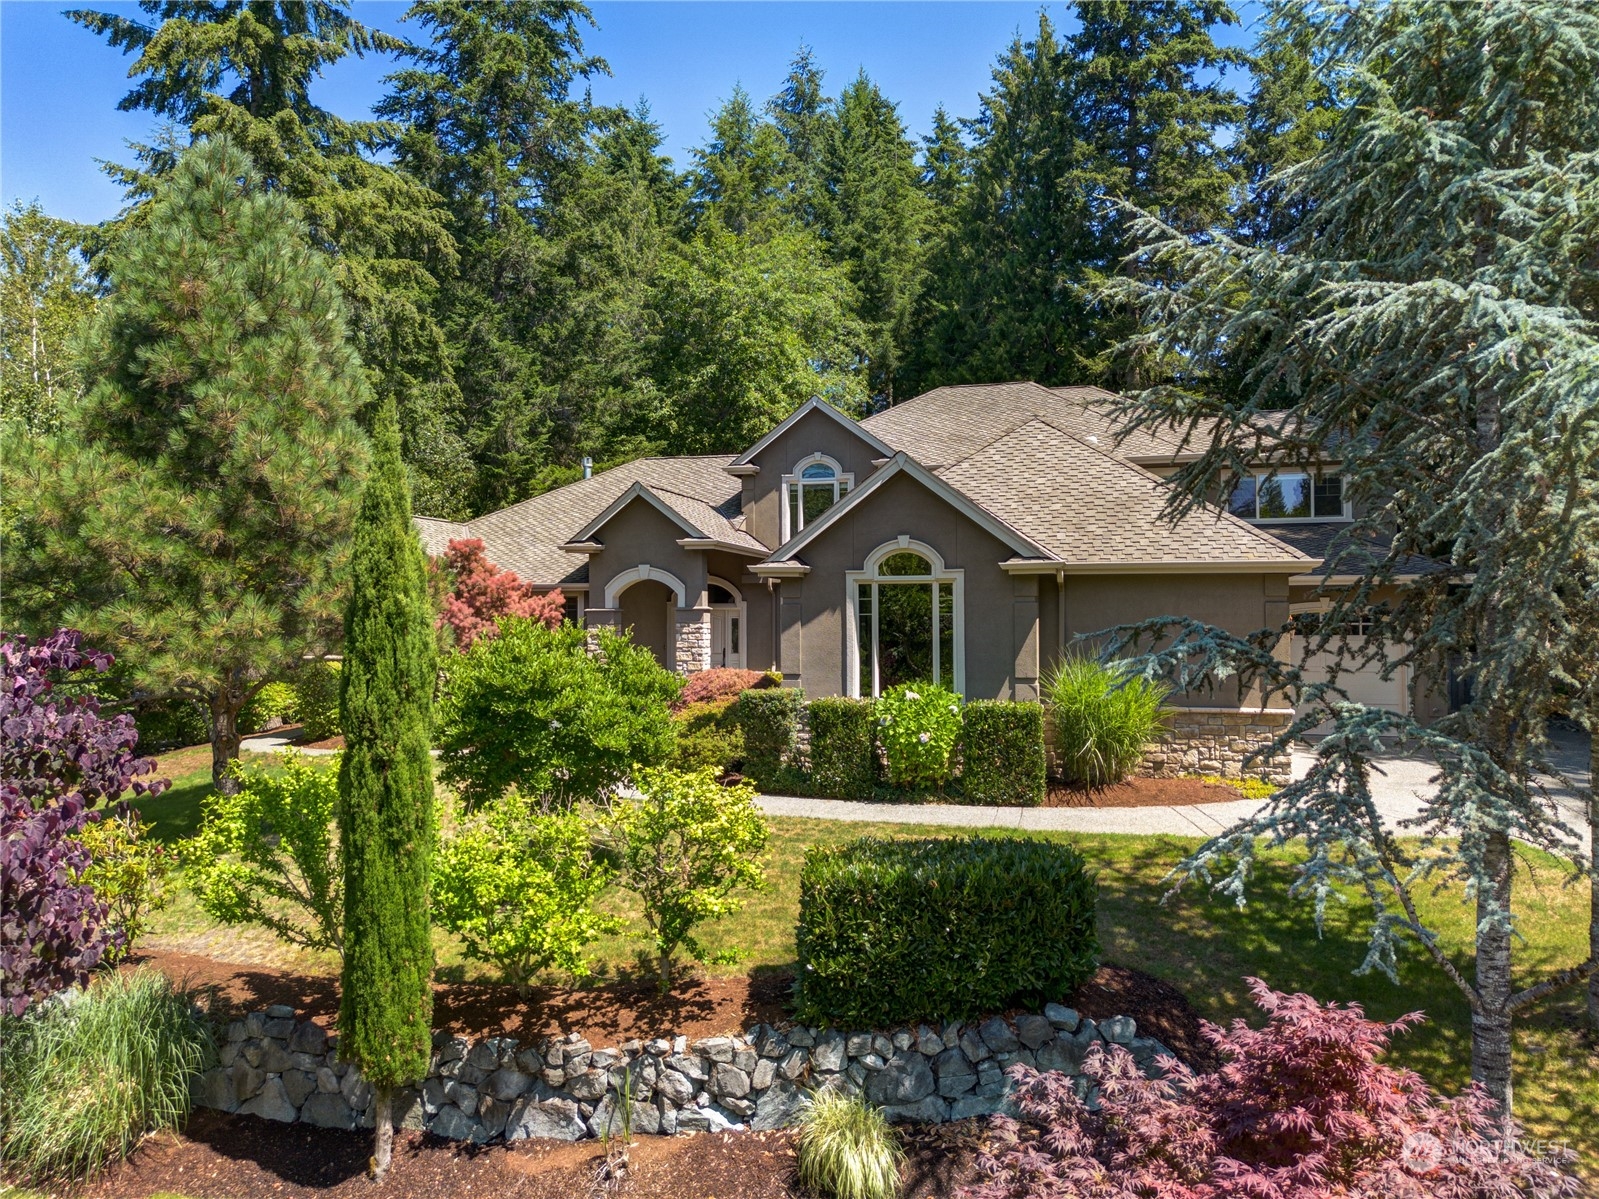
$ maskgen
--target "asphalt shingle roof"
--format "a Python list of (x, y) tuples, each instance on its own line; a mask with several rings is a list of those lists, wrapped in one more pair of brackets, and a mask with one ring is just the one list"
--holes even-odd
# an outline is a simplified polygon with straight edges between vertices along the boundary
[(1309, 556), (1223, 511), (1195, 511), (1173, 525), (1162, 515), (1168, 488), (1159, 478), (1043, 419), (1034, 419), (1004, 434), (962, 460), (937, 472), (947, 482), (1068, 564), (1101, 565), (1216, 561), (1278, 563), (1307, 560)]
[(1028, 381), (1002, 384), (954, 385), (935, 389), (868, 418), (861, 423), (886, 443), (934, 469), (963, 460), (1001, 436), (1039, 417), (1064, 430), (1086, 439), (1098, 438), (1099, 447), (1120, 457), (1177, 454), (1182, 441), (1176, 433), (1132, 431), (1118, 444), (1119, 426), (1110, 409), (1121, 397), (1094, 386), (1049, 388)]
[[(1348, 543), (1339, 561), (1334, 560), (1342, 548), (1336, 543), (1350, 532), (1348, 524), (1270, 525), (1263, 526), (1272, 536), (1315, 558), (1324, 559), (1324, 565), (1305, 572), (1313, 574), (1361, 574), (1372, 565), (1385, 559), (1389, 548), (1373, 538), (1363, 538), (1358, 542)], [(1421, 575), (1447, 569), (1447, 563), (1416, 555), (1403, 555), (1395, 565), (1395, 573)]]

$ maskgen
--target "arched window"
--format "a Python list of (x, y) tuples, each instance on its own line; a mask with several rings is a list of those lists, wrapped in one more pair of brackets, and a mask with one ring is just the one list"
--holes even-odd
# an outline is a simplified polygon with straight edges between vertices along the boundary
[(930, 546), (902, 537), (868, 555), (863, 571), (846, 572), (850, 612), (848, 680), (850, 695), (875, 696), (900, 684), (933, 681), (958, 692), (964, 691), (964, 655), (963, 570), (946, 568), (940, 556)]
[(803, 530), (806, 524), (818, 518), (842, 498), (853, 484), (854, 475), (843, 472), (838, 461), (817, 452), (796, 463), (792, 473), (783, 476), (783, 504), (780, 537), (785, 542)]

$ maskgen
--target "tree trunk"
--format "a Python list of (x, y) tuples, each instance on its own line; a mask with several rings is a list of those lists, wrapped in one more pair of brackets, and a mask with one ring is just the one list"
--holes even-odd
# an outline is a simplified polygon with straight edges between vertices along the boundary
[(673, 979), (673, 966), (671, 954), (667, 952), (661, 952), (658, 957), (658, 982), (661, 996), (667, 994), (670, 990)]
[(374, 1149), (370, 1164), (370, 1171), (374, 1182), (382, 1183), (390, 1166), (392, 1154), (393, 1126), (392, 1122), (393, 1090), (387, 1087), (374, 1089), (375, 1109)]
[(1511, 908), (1512, 860), (1508, 834), (1502, 831), (1489, 834), (1484, 852), (1484, 868), (1488, 883), (1478, 893), (1475, 984), (1481, 1007), (1473, 1015), (1471, 1078), (1482, 1086), (1497, 1105), (1502, 1118), (1508, 1120), (1512, 1111), (1511, 1040), (1511, 932), (1504, 918)]
[(1591, 742), (1590, 755), (1588, 825), (1591, 867), (1590, 956), (1596, 964), (1596, 970), (1589, 976), (1587, 1008), (1590, 1025), (1599, 1033), (1599, 702), (1590, 709), (1589, 733)]
[(214, 787), (220, 794), (235, 794), (239, 789), (239, 781), (228, 772), (229, 765), (239, 758), (241, 738), (238, 726), (239, 715), (243, 705), (242, 699), (225, 687), (213, 695), (210, 708), (213, 780)]

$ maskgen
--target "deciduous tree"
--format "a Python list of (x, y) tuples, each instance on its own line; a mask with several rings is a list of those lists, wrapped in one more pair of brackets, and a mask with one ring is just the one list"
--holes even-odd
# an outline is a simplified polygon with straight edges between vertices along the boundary
[(453, 588), (445, 598), (438, 621), (453, 631), (459, 649), (468, 650), (478, 637), (495, 635), (498, 620), (507, 617), (528, 618), (553, 628), (562, 621), (565, 599), (559, 589), (541, 593), (519, 579), (515, 572), (499, 568), (487, 559), (481, 539), (455, 539), (448, 544), (446, 557), (447, 567), (454, 580)]
[(71, 223), (47, 216), (36, 202), (25, 206), (18, 200), (0, 221), (0, 422), (6, 423), (5, 436), (43, 432), (55, 427), (62, 401), (76, 396), (79, 386), (70, 343), (94, 308), (96, 294), (82, 249), (84, 231)]

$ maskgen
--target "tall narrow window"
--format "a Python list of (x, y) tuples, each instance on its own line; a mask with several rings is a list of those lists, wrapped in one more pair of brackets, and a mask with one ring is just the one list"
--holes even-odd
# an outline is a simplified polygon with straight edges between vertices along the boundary
[(935, 553), (920, 545), (913, 548), (890, 544), (868, 558), (866, 570), (849, 573), (853, 612), (852, 679), (856, 695), (875, 696), (901, 684), (934, 681), (959, 692), (963, 687), (963, 657), (960, 644), (962, 571), (945, 569)]
[(818, 454), (796, 465), (796, 472), (783, 478), (784, 498), (782, 540), (788, 540), (826, 512), (848, 492), (853, 482), (853, 476), (842, 472), (834, 460)]

